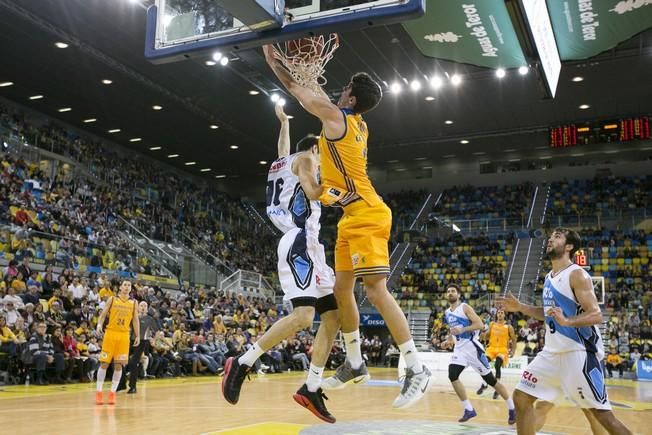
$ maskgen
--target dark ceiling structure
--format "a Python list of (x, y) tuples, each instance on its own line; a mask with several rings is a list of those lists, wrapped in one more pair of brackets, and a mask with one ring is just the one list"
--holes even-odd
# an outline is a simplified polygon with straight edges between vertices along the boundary
[[(206, 64), (210, 57), (160, 65), (150, 64), (143, 55), (146, 3), (123, 0), (0, 0), (0, 49), (3, 59), (0, 82), (11, 81), (14, 85), (0, 88), (0, 96), (84, 130), (212, 181), (216, 175), (247, 177), (267, 171), (260, 162), (275, 160), (278, 125), (269, 96), (277, 92), (287, 99), (286, 112), (292, 116), (292, 136), (295, 140), (310, 132), (318, 133), (319, 123), (282, 91), (265, 62), (260, 48), (230, 53), (228, 66)], [(516, 156), (525, 157), (547, 145), (547, 127), (570, 122), (652, 114), (652, 31), (641, 33), (610, 51), (586, 61), (564, 63), (555, 100), (543, 99), (541, 84), (534, 71), (523, 76), (510, 69), (504, 79), (498, 79), (493, 70), (423, 57), (401, 25), (389, 25), (341, 34), (341, 46), (327, 68), (327, 91), (335, 98), (354, 72), (366, 71), (387, 84), (397, 80), (405, 82), (401, 94), (387, 92), (380, 106), (365, 117), (371, 130), (369, 160), (374, 167), (381, 168), (390, 162), (415, 159), (435, 161), (451, 154), (471, 160), (480, 151), (490, 154), (512, 149)], [(437, 73), (443, 76), (461, 75), (463, 81), (458, 87), (447, 84), (436, 91), (425, 85), (418, 91), (411, 90), (407, 83)], [(68, 44), (68, 48), (57, 48), (56, 42)], [(33, 95), (44, 95), (41, 99), (29, 100)]]

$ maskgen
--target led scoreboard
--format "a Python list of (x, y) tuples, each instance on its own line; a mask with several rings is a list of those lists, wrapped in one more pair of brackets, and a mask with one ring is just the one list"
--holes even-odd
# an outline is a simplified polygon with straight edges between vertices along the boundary
[(650, 117), (637, 117), (612, 121), (598, 121), (586, 123), (581, 123), (571, 124), (549, 128), (549, 144), (551, 148), (567, 147), (590, 144), (628, 141), (650, 139)]

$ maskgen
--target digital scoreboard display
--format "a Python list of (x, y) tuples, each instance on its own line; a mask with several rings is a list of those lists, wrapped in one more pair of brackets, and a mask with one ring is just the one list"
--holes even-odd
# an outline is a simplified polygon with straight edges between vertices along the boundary
[(650, 139), (650, 117), (637, 117), (612, 121), (606, 121), (571, 124), (549, 128), (549, 144), (551, 148), (567, 147), (590, 144), (633, 141), (638, 140)]

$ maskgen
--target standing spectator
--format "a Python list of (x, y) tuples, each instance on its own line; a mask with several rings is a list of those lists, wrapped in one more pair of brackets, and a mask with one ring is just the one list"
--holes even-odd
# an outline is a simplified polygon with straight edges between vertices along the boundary
[(22, 276), (26, 279), (27, 279), (32, 276), (32, 269), (29, 264), (30, 257), (27, 255), (25, 255), (22, 260), (22, 262), (17, 268), (18, 271), (21, 272)]

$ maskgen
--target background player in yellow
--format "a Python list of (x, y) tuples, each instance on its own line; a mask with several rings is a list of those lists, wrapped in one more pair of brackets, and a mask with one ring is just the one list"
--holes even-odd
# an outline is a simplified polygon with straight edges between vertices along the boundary
[(122, 280), (119, 290), (118, 296), (109, 298), (98, 320), (97, 329), (98, 336), (102, 335), (104, 323), (107, 317), (109, 319), (104, 336), (99, 360), (101, 365), (97, 372), (96, 397), (96, 404), (103, 404), (103, 395), (102, 390), (108, 366), (113, 360), (113, 374), (108, 403), (115, 404), (116, 398), (116, 392), (121, 378), (123, 366), (127, 364), (130, 344), (130, 333), (129, 324), (132, 323), (135, 337), (134, 342), (134, 347), (138, 346), (140, 342), (139, 322), (137, 312), (137, 305), (134, 300), (129, 299), (132, 283), (128, 280)]
[(431, 373), (420, 361), (405, 315), (387, 289), (387, 277), (390, 271), (388, 245), (392, 218), (391, 211), (376, 192), (367, 174), (367, 141), (369, 133), (362, 115), (376, 107), (382, 98), (382, 88), (367, 73), (355, 73), (344, 88), (337, 104), (333, 104), (323, 90), (300, 86), (276, 57), (272, 45), (263, 47), (267, 63), (286, 89), (298, 100), (305, 110), (320, 119), (322, 126), (319, 145), (322, 193), (319, 199), (325, 206), (342, 206), (344, 213), (338, 224), (335, 258), (336, 277), (334, 291), (336, 297), (347, 354), (346, 362), (338, 368), (335, 376), (324, 380), (321, 388), (328, 389), (343, 388), (346, 384), (363, 382), (370, 378), (360, 350), (359, 313), (353, 291), (356, 279), (362, 277), (367, 297), (382, 315), (406, 362), (406, 374), (403, 387), (392, 406), (405, 409), (425, 395), (430, 379)]
[[(495, 371), (495, 377), (501, 380), (501, 369), (507, 366), (509, 358), (513, 357), (516, 349), (517, 339), (513, 327), (505, 322), (505, 311), (499, 308), (496, 314), (496, 321), (490, 323), (487, 333), (484, 336), (484, 341), (490, 343), (486, 349), (486, 355), (489, 360), (494, 361)], [(480, 396), (489, 385), (483, 383), (477, 392)], [(497, 391), (494, 390), (493, 399), (497, 399), (499, 394)]]

